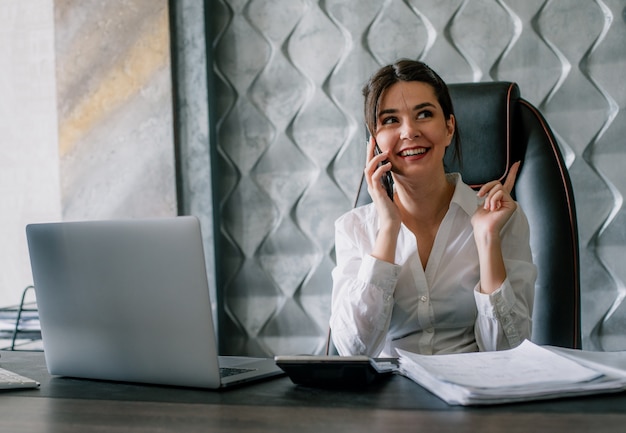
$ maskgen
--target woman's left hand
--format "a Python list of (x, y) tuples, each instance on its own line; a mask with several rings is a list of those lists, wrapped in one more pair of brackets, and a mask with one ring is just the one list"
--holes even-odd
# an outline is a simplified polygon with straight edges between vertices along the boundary
[(509, 173), (503, 185), (498, 181), (491, 181), (481, 187), (477, 194), (479, 197), (484, 198), (484, 204), (478, 208), (472, 217), (471, 222), (475, 232), (485, 234), (498, 235), (517, 207), (517, 203), (512, 198), (510, 194), (514, 186), (520, 163), (519, 161), (512, 165)]

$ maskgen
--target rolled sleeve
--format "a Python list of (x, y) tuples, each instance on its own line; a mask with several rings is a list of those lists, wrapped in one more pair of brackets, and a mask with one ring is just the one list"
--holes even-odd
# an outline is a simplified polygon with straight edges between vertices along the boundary
[(479, 348), (484, 351), (493, 350), (500, 350), (517, 346), (526, 338), (530, 338), (530, 319), (527, 313), (520, 311), (519, 302), (509, 280), (507, 278), (497, 290), (490, 294), (481, 293), (479, 284), (475, 288), (474, 293), (478, 314), (476, 322), (476, 337)]
[(357, 278), (366, 284), (374, 286), (380, 289), (386, 294), (390, 296), (392, 295), (401, 271), (401, 266), (376, 259), (370, 255), (365, 255), (358, 272)]
[(382, 349), (388, 329), (394, 302), (394, 293), (401, 267), (393, 264), (378, 260), (369, 255), (364, 255), (353, 278), (342, 272), (340, 268), (336, 268), (334, 274), (334, 289), (335, 293), (330, 321), (332, 330), (333, 341), (341, 355), (360, 355), (377, 356)]

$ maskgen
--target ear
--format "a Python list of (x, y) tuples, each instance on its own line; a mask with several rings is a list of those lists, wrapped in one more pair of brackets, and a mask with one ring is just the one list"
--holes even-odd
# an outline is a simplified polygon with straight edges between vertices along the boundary
[(450, 145), (455, 132), (456, 121), (455, 116), (451, 114), (449, 118), (446, 121), (447, 136), (449, 139), (448, 144), (446, 147)]

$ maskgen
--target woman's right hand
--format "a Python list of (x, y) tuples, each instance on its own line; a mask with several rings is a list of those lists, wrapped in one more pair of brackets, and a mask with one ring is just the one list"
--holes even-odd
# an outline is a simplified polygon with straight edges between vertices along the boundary
[(375, 150), (375, 139), (371, 137), (367, 147), (368, 159), (364, 171), (364, 173), (368, 187), (368, 191), (377, 210), (379, 221), (379, 232), (372, 256), (393, 263), (395, 260), (395, 251), (397, 239), (401, 224), (401, 216), (398, 208), (394, 202), (388, 196), (386, 191), (381, 182), (384, 175), (391, 170), (391, 163), (378, 166), (388, 158), (387, 151), (376, 155)]

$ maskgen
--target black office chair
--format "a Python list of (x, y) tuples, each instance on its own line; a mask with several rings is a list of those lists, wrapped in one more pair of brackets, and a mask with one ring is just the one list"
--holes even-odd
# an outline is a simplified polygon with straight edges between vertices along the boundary
[[(533, 105), (521, 98), (518, 86), (514, 83), (502, 82), (457, 83), (449, 86), (461, 138), (462, 164), (457, 163), (449, 151), (444, 160), (449, 171), (460, 171), (465, 182), (476, 189), (495, 178), (504, 181), (512, 164), (519, 160), (523, 162), (512, 194), (528, 216), (531, 233), (530, 243), (538, 274), (534, 302), (532, 340), (538, 344), (581, 349), (580, 316), (580, 279), (578, 234), (573, 192), (568, 172), (553, 133), (544, 118)], [(354, 206), (358, 206), (371, 202), (364, 179)], [(329, 334), (328, 354), (334, 352)]]

